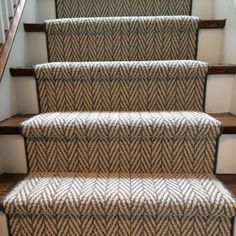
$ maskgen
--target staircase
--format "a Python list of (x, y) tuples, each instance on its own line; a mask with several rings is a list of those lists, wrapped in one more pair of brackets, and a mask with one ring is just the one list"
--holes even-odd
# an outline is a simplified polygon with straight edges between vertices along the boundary
[(169, 1), (157, 0), (98, 0), (56, 0), (55, 5), (57, 19), (47, 20), (43, 23), (25, 23), (24, 28), (27, 33), (41, 32), (47, 36), (45, 42), (47, 49), (48, 63), (37, 64), (32, 67), (11, 67), (10, 74), (21, 83), (27, 76), (32, 77), (36, 86), (38, 114), (17, 117), (12, 119), (16, 121), (11, 127), (7, 121), (0, 123), (0, 134), (21, 134), (24, 139), (27, 167), (27, 175), (22, 177), (14, 188), (9, 191), (2, 201), (2, 210), (7, 217), (9, 235), (138, 235), (176, 235), (180, 236), (195, 235), (233, 235), (236, 212), (236, 198), (217, 177), (218, 148), (222, 134), (235, 134), (235, 128), (219, 120), (220, 116), (207, 114), (209, 101), (209, 76), (223, 74), (236, 75), (236, 67), (232, 65), (215, 65), (198, 60), (198, 48), (200, 31), (204, 29), (222, 30), (226, 20), (203, 20), (196, 16), (192, 16), (192, 0), (173, 0)]

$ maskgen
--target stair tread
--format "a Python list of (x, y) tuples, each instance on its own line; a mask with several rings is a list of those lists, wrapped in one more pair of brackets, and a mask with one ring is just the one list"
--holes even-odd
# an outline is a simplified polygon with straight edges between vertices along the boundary
[[(200, 29), (223, 29), (225, 27), (226, 21), (225, 19), (222, 19), (218, 20), (201, 20), (199, 26)], [(24, 28), (26, 32), (45, 32), (46, 30), (45, 24), (43, 23), (24, 23)]]
[(146, 215), (171, 216), (184, 216), (191, 217), (197, 215), (205, 217), (235, 216), (236, 212), (236, 200), (231, 194), (214, 176), (210, 175), (176, 174), (154, 174), (150, 173), (144, 174), (121, 173), (36, 173), (28, 176), (11, 192), (7, 196), (3, 201), (4, 211), (8, 214), (60, 214), (67, 213), (83, 215), (87, 214), (110, 215), (117, 214), (125, 216), (132, 214), (138, 216), (146, 214)]
[[(0, 122), (0, 134), (20, 134), (20, 129), (19, 131), (20, 125), (21, 123), (37, 115), (33, 114), (18, 114), (20, 115), (16, 115), (10, 118)], [(236, 132), (236, 116), (230, 113), (211, 113), (210, 115), (222, 122), (224, 124), (224, 134), (228, 134), (225, 132)], [(226, 128), (227, 131), (225, 131)]]
[[(0, 122), (0, 134), (20, 134), (20, 124), (25, 121), (31, 118), (36, 115), (30, 114), (20, 114)], [(230, 113), (211, 113), (210, 115), (222, 122), (224, 125), (223, 135), (224, 134), (236, 134), (236, 116)]]
[[(212, 64), (214, 65), (209, 65), (209, 75), (218, 74), (236, 74), (236, 65), (232, 64), (215, 64), (217, 65)], [(31, 67), (11, 67), (10, 70), (11, 76), (22, 77), (34, 77), (34, 69)]]
[[(5, 173), (1, 175), (0, 176), (0, 211), (3, 210), (3, 204), (2, 206), (3, 200), (8, 193), (18, 184), (27, 176), (27, 174), (17, 173), (19, 174), (13, 173)], [(216, 175), (217, 179), (218, 179), (225, 184), (228, 189), (235, 195), (236, 195), (236, 174), (218, 174)]]
[(163, 137), (174, 138), (178, 138), (190, 136), (197, 138), (208, 136), (209, 137), (217, 137), (221, 131), (221, 123), (216, 120), (207, 114), (202, 112), (178, 112), (172, 111), (174, 112), (56, 112), (40, 114), (22, 123), (22, 134), (26, 137), (63, 137), (89, 138), (93, 139), (98, 137), (103, 138), (126, 138), (132, 136), (132, 138), (158, 138)]

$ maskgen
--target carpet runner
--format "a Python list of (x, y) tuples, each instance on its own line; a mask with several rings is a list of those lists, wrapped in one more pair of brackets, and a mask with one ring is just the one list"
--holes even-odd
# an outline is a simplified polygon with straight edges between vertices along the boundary
[(191, 15), (192, 5), (192, 0), (144, 0), (98, 0), (56, 0), (56, 9), (58, 18), (65, 18), (88, 17), (95, 17), (118, 16), (147, 16), (170, 15)]
[(204, 113), (206, 82), (208, 71), (208, 63), (196, 61), (198, 33), (200, 18), (190, 16), (171, 16), (175, 14), (188, 15), (191, 9), (192, 0), (158, 0), (154, 1), (106, 0), (97, 1), (91, 0), (56, 0), (57, 15), (61, 17), (87, 17), (51, 20), (45, 21), (49, 63), (34, 66), (40, 110), (42, 113), (21, 124), (21, 132), (25, 140), (29, 176), (7, 195), (3, 202), (4, 210), (7, 215), (11, 235), (16, 236), (47, 235), (54, 236), (74, 235), (115, 236), (193, 236), (230, 236), (233, 231), (233, 220), (236, 215), (236, 199), (214, 176), (216, 170), (218, 141), (222, 131), (222, 123)]
[(46, 29), (48, 45), (48, 51), (49, 61), (53, 62), (76, 61), (133, 61), (156, 60), (195, 60), (197, 55), (197, 45), (199, 22), (200, 18), (191, 16), (159, 16), (155, 17), (109, 17), (87, 18), (77, 18), (50, 20), (46, 21)]
[(7, 196), (4, 203), (5, 211), (10, 217), (10, 223), (12, 227), (12, 234), (23, 235), (121, 235), (127, 236), (132, 235), (180, 235), (230, 235), (232, 218), (236, 213), (236, 201), (220, 182), (210, 175), (153, 174), (113, 173), (86, 173), (82, 174), (64, 173), (31, 174)]
[(206, 78), (208, 73), (208, 64), (200, 61), (148, 61), (144, 62), (98, 62), (64, 63), (51, 63), (38, 65), (34, 68), (39, 97), (40, 112), (71, 111), (162, 111), (166, 110), (173, 111), (204, 111)]
[(123, 172), (130, 173), (134, 172), (143, 173), (214, 173), (216, 163), (216, 149), (219, 136), (221, 132), (221, 123), (208, 115), (204, 113), (192, 112), (131, 112), (84, 112), (74, 113), (48, 113), (39, 115), (30, 119), (22, 124), (22, 133), (26, 140), (28, 157), (29, 171), (32, 172)]

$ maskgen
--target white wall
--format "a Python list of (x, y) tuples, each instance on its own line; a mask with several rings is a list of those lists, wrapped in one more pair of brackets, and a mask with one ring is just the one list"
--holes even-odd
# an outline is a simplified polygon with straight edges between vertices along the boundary
[[(30, 54), (32, 51), (32, 47), (37, 47), (33, 41), (31, 41), (30, 35), (24, 32), (23, 23), (26, 22), (32, 22), (43, 21), (43, 20), (51, 17), (55, 17), (55, 11), (54, 0), (27, 0), (19, 25), (17, 32), (9, 58), (3, 76), (2, 80), (0, 83), (0, 120), (3, 120), (12, 116), (20, 112), (16, 86), (15, 79), (10, 76), (9, 72), (9, 68), (15, 66), (27, 66), (32, 65)], [(2, 164), (3, 154), (0, 149), (0, 175), (2, 172)], [(27, 99), (32, 99), (29, 91), (25, 90), (22, 92), (29, 95)], [(43, 6), (45, 3), (47, 6), (50, 1), (52, 6), (45, 8)], [(9, 148), (11, 150), (12, 146), (6, 145), (5, 149)]]
[[(226, 18), (227, 20), (224, 36), (223, 42), (223, 46), (222, 63), (236, 64), (236, 0), (214, 0), (214, 6), (213, 11), (215, 19), (216, 18)], [(230, 111), (235, 114), (236, 114), (236, 78), (235, 76), (234, 83), (232, 86), (232, 91), (231, 104)]]

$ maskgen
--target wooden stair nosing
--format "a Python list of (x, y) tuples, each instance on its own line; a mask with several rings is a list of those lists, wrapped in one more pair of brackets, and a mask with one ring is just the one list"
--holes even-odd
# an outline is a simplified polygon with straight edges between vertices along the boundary
[[(28, 175), (26, 174), (14, 174), (7, 173), (0, 175), (0, 211), (3, 211), (3, 201), (6, 195), (21, 181)], [(236, 174), (217, 174), (216, 177), (217, 178), (226, 185), (227, 189), (228, 187), (236, 196)]]
[[(199, 29), (222, 29), (224, 28), (226, 23), (226, 19), (222, 19), (218, 20), (200, 20), (199, 27)], [(25, 32), (46, 32), (46, 24), (44, 23), (24, 23), (24, 28)]]
[(20, 134), (20, 123), (27, 120), (28, 119), (36, 115), (34, 114), (25, 114), (21, 115), (16, 115), (10, 118), (4, 120), (0, 122), (0, 135), (16, 135)]
[[(20, 123), (36, 115), (37, 114), (26, 114), (22, 115), (17, 115), (5, 120), (0, 122), (0, 135), (19, 135), (20, 133)], [(224, 124), (223, 134), (236, 134), (236, 116), (232, 114), (228, 113), (220, 113), (216, 114), (209, 114), (220, 121)]]
[(17, 184), (27, 176), (27, 174), (14, 174), (7, 173), (0, 175), (0, 211), (3, 211), (3, 202), (4, 198)]
[[(236, 65), (210, 65), (209, 68), (209, 75), (226, 74), (236, 74)], [(32, 67), (12, 67), (11, 69), (10, 67), (10, 72), (11, 76), (18, 77), (30, 77), (34, 76), (34, 71)]]

